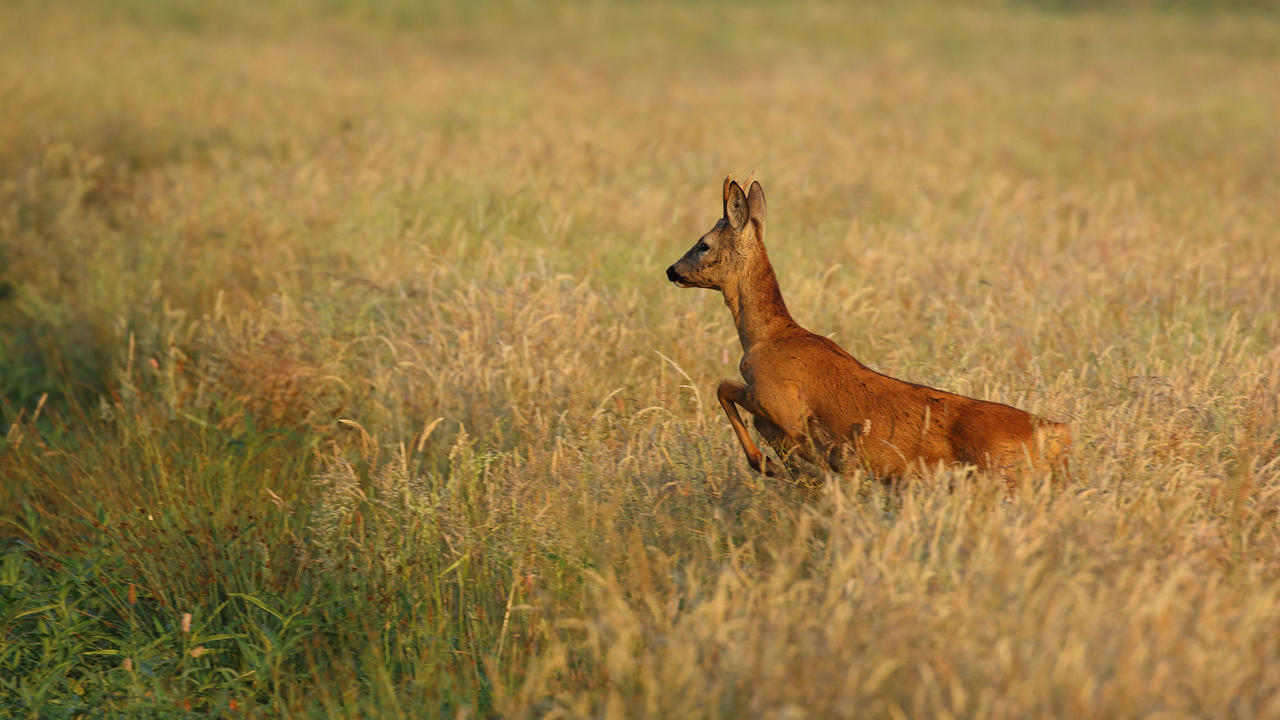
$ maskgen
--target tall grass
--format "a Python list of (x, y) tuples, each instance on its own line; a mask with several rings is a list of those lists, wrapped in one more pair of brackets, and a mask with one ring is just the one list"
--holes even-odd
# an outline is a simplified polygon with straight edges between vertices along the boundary
[[(795, 5), (310, 3), (291, 0), (270, 5), (6, 3), (0, 13), (0, 418), (0, 714), (22, 717), (172, 716), (261, 717), (1280, 717), (1280, 237), (1276, 72), (1280, 23), (1264, 8), (1210, 9)], [(770, 252), (794, 315), (881, 371), (1070, 421), (1076, 441), (1071, 487), (1002, 485), (945, 473), (886, 488), (858, 476), (783, 483), (752, 476), (709, 390), (737, 372), (738, 338), (717, 297), (670, 287), (661, 271), (715, 220), (723, 172), (756, 170), (770, 199)]]

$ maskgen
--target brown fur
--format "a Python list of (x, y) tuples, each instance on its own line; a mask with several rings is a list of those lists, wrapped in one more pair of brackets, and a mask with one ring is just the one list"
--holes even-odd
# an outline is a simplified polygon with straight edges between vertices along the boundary
[(737, 408), (752, 414), (756, 429), (785, 461), (795, 456), (838, 472), (860, 466), (881, 479), (899, 478), (935, 465), (970, 465), (1011, 482), (1031, 468), (1065, 471), (1071, 438), (1065, 424), (1046, 420), (1004, 404), (975, 399), (892, 378), (869, 369), (831, 340), (798, 326), (787, 309), (764, 245), (765, 205), (761, 184), (752, 182), (748, 194), (729, 176), (725, 181), (723, 217), (694, 247), (666, 271), (669, 279), (682, 287), (700, 287), (721, 291), (732, 314), (744, 352), (739, 369), (746, 382), (722, 380), (716, 393), (753, 469), (775, 476), (774, 468), (749, 435)]

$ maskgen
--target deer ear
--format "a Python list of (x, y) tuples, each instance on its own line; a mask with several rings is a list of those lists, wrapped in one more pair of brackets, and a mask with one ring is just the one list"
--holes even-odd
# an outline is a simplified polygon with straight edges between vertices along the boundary
[(736, 181), (731, 181), (726, 189), (725, 210), (724, 217), (736, 232), (740, 232), (745, 226), (750, 216), (746, 195)]
[(730, 195), (730, 188), (734, 181), (731, 173), (725, 177), (723, 188), (723, 193), (724, 213), (727, 218), (728, 207), (728, 203)]
[(765, 221), (766, 213), (766, 206), (764, 194), (760, 182), (756, 181), (751, 183), (747, 198), (747, 203), (750, 217), (762, 223)]

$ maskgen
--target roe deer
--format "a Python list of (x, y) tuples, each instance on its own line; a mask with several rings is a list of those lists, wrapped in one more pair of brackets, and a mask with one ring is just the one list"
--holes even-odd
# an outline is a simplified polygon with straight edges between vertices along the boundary
[(1017, 476), (1033, 468), (1065, 472), (1071, 437), (1065, 424), (1042, 419), (1008, 405), (971, 398), (892, 378), (866, 367), (831, 340), (798, 326), (787, 309), (764, 245), (766, 206), (761, 184), (752, 182), (748, 193), (730, 176), (723, 185), (723, 217), (681, 258), (666, 270), (668, 279), (679, 286), (720, 290), (732, 315), (744, 353), (739, 367), (746, 384), (726, 379), (718, 385), (717, 397), (753, 469), (775, 477), (776, 471), (751, 438), (738, 412), (739, 405), (753, 416), (756, 429), (785, 462), (794, 456), (839, 473), (852, 463), (884, 481), (939, 464), (967, 464), (996, 475), (1011, 485)]

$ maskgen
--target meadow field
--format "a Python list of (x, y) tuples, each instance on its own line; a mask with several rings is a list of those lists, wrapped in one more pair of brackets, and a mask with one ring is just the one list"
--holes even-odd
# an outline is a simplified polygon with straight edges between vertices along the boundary
[[(1280, 718), (1280, 14), (1261, 4), (1019, 2), (843, 4), (276, 0), (270, 3), (3, 1), (0, 18), (0, 717), (635, 718)], [(663, 272), (717, 220), (724, 174), (760, 178), (770, 203), (767, 245), (793, 315), (879, 371), (1068, 421), (1075, 439), (1071, 484), (1026, 481), (1010, 493), (995, 479), (944, 471), (888, 487), (860, 475), (773, 480), (751, 473), (714, 397), (718, 381), (738, 377), (739, 339), (718, 294), (674, 288)]]

